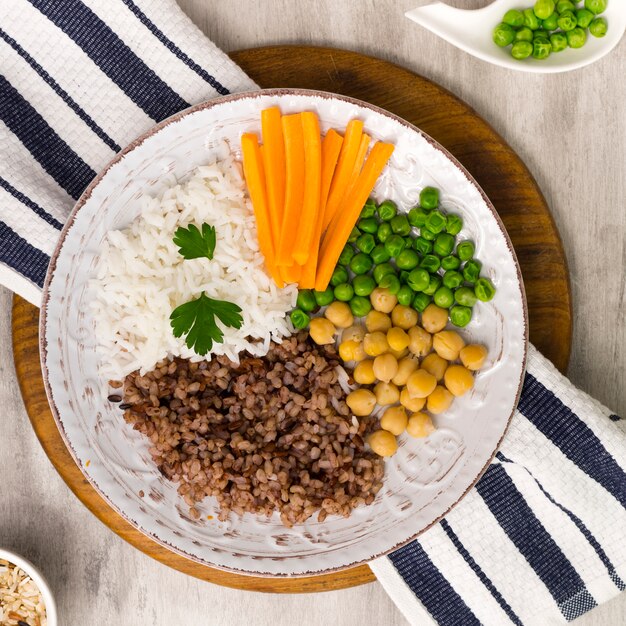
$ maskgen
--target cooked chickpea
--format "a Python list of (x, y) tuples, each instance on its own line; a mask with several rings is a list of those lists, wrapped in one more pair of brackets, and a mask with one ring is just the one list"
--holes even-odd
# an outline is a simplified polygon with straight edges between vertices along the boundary
[(437, 384), (436, 378), (426, 370), (420, 369), (409, 376), (406, 387), (410, 396), (413, 398), (425, 398), (429, 396), (435, 388)]
[(396, 351), (401, 351), (408, 347), (410, 340), (409, 336), (402, 328), (396, 327), (391, 327), (387, 332), (387, 340), (390, 348)]
[(422, 314), (422, 325), (424, 329), (430, 333), (436, 333), (444, 329), (448, 320), (448, 310), (439, 307), (431, 303), (425, 309)]
[(375, 385), (374, 390), (376, 401), (380, 406), (384, 406), (394, 404), (399, 401), (399, 391), (397, 387), (391, 383), (380, 382)]
[(409, 348), (410, 352), (417, 356), (423, 356), (429, 353), (432, 347), (432, 335), (419, 326), (415, 326), (409, 330), (408, 333), (410, 339)]
[(427, 410), (436, 415), (442, 413), (448, 409), (453, 402), (454, 396), (444, 387), (438, 384), (434, 391), (428, 396), (427, 403)]
[(369, 333), (379, 331), (386, 333), (391, 328), (392, 324), (390, 317), (384, 313), (379, 312), (381, 311), (372, 310), (367, 315), (365, 319), (365, 325)]
[(381, 428), (397, 436), (404, 432), (408, 419), (405, 408), (402, 406), (394, 406), (386, 409), (383, 414), (380, 420)]
[(311, 320), (309, 327), (309, 334), (313, 341), (319, 345), (331, 344), (335, 342), (335, 338), (336, 328), (332, 322), (326, 318), (318, 317)]
[(346, 401), (347, 405), (355, 416), (366, 416), (370, 415), (376, 403), (376, 396), (370, 390), (364, 389), (358, 389), (347, 395)]
[(397, 450), (397, 441), (394, 435), (387, 431), (383, 430), (378, 430), (371, 434), (368, 439), (368, 442), (373, 452), (384, 457), (393, 455)]
[(376, 357), (388, 351), (389, 347), (386, 336), (383, 332), (379, 331), (366, 334), (364, 338), (363, 344), (365, 352), (368, 356)]
[(346, 302), (334, 301), (327, 308), (324, 314), (326, 318), (332, 322), (337, 328), (347, 328), (353, 325), (354, 321), (354, 317), (349, 306)]
[(436, 430), (429, 415), (422, 412), (417, 412), (409, 417), (406, 430), (409, 435), (416, 438), (424, 438)]
[(373, 367), (374, 374), (379, 381), (388, 383), (397, 374), (398, 368), (398, 362), (394, 356), (388, 353), (377, 356), (374, 360)]
[(426, 403), (426, 398), (412, 398), (409, 394), (408, 390), (405, 386), (402, 390), (400, 394), (400, 403), (408, 410), (413, 412), (422, 410)]
[(421, 364), (421, 368), (425, 370), (434, 376), (438, 382), (442, 380), (445, 372), (448, 366), (448, 362), (436, 353), (432, 353), (423, 358)]
[(339, 355), (343, 361), (362, 361), (366, 356), (362, 342), (354, 340), (343, 340), (339, 346)]
[(390, 293), (389, 290), (381, 288), (375, 288), (370, 295), (370, 300), (373, 308), (377, 311), (384, 313), (390, 313), (397, 304), (397, 300), (396, 296)]
[(369, 359), (366, 359), (357, 364), (353, 372), (353, 377), (356, 383), (364, 385), (373, 384), (376, 380), (376, 378), (373, 369), (373, 360)]
[(355, 324), (343, 330), (341, 337), (342, 342), (347, 341), (353, 340), (358, 342), (362, 342), (364, 338), (366, 332), (364, 326), (360, 324)]
[(474, 371), (481, 369), (483, 367), (487, 354), (487, 350), (485, 346), (477, 344), (471, 344), (464, 347), (460, 352), (460, 360), (467, 369)]
[(397, 351), (399, 350), (394, 350), (390, 348), (388, 352), (394, 356), (398, 361), (403, 358), (407, 356), (409, 353), (408, 348), (404, 348), (403, 350)]
[(392, 323), (396, 326), (405, 330), (409, 329), (416, 325), (418, 320), (418, 314), (416, 310), (411, 307), (397, 304), (393, 309), (391, 315)]
[(396, 374), (392, 379), (393, 383), (398, 386), (402, 386), (406, 384), (408, 378), (413, 372), (417, 370), (419, 364), (417, 360), (409, 356), (398, 361), (398, 370)]
[(472, 374), (468, 369), (461, 365), (451, 365), (446, 371), (444, 377), (445, 384), (449, 391), (455, 396), (462, 396), (473, 387), (474, 381)]
[(458, 360), (460, 351), (465, 345), (465, 343), (461, 336), (456, 332), (451, 330), (444, 330), (437, 333), (433, 336), (433, 348), (439, 356), (450, 361)]

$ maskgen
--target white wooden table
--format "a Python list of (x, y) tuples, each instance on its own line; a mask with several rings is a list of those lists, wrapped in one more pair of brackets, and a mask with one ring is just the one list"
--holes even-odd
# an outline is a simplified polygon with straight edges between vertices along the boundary
[[(179, 0), (181, 7), (212, 40), (226, 51), (276, 43), (320, 44), (353, 49), (393, 61), (435, 80), (465, 100), (498, 130), (527, 163), (544, 192), (561, 233), (570, 265), (576, 327), (569, 373), (574, 382), (619, 413), (626, 414), (626, 177), (623, 170), (626, 157), (626, 41), (622, 41), (609, 57), (582, 71), (559, 75), (530, 75), (493, 67), (461, 52), (404, 18), (403, 12), (424, 2), (416, 0)], [(27, 547), (29, 556), (40, 564), (56, 593), (64, 625), (88, 624), (126, 626), (196, 625), (398, 625), (407, 623), (377, 583), (343, 591), (303, 596), (260, 595), (227, 589), (189, 578), (150, 559), (118, 538), (85, 509), (57, 475), (36, 440), (22, 404), (13, 369), (10, 340), (10, 293), (0, 290), (0, 545)], [(626, 623), (626, 594), (575, 622), (580, 626), (618, 626)], [(486, 0), (456, 0), (457, 6), (476, 7), (486, 4)]]

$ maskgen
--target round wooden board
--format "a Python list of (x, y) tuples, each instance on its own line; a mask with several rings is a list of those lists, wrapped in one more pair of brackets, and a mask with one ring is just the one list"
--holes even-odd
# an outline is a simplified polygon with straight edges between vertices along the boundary
[[(483, 188), (504, 221), (517, 253), (526, 287), (530, 322), (530, 339), (562, 372), (567, 366), (570, 352), (572, 323), (571, 302), (566, 262), (560, 238), (545, 201), (533, 178), (522, 162), (500, 136), (468, 106), (441, 87), (398, 66), (353, 52), (315, 47), (278, 46), (239, 51), (230, 56), (262, 87), (293, 87), (319, 89), (355, 97), (387, 109), (414, 124), (445, 146), (469, 171)], [(198, 564), (158, 545), (121, 518), (88, 483), (66, 449), (49, 408), (43, 384), (38, 349), (38, 309), (16, 296), (13, 303), (13, 343), (16, 371), (26, 408), (35, 431), (48, 457), (72, 491), (102, 522), (135, 547), (163, 563), (180, 571), (217, 584), (249, 590), (286, 593), (324, 591), (344, 588), (372, 581), (374, 577), (368, 566), (361, 566), (334, 574), (305, 578), (284, 579), (248, 577), (221, 571)]]

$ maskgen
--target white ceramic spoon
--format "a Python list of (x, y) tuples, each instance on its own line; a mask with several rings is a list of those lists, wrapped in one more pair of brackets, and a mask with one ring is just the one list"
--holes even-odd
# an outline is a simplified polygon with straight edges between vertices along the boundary
[(607, 9), (602, 15), (608, 20), (608, 33), (601, 39), (589, 35), (583, 48), (575, 49), (568, 48), (561, 52), (552, 54), (547, 59), (538, 60), (531, 57), (522, 61), (511, 58), (510, 47), (500, 48), (493, 43), (492, 32), (507, 10), (514, 8), (527, 8), (534, 4), (534, 0), (496, 0), (482, 9), (468, 10), (454, 8), (441, 2), (434, 2), (407, 12), (406, 16), (463, 50), (477, 57), (494, 64), (518, 70), (539, 73), (549, 73), (564, 72), (585, 66), (603, 57), (615, 47), (623, 35), (626, 28), (626, 0), (609, 0)]

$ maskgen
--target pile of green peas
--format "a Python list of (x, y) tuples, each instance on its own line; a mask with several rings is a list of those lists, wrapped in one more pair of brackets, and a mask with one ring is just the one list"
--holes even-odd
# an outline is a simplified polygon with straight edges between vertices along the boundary
[(536, 0), (534, 7), (521, 10), (513, 9), (506, 12), (501, 23), (493, 30), (493, 41), (500, 47), (511, 46), (511, 54), (515, 59), (522, 60), (531, 56), (536, 59), (546, 59), (554, 52), (559, 52), (567, 48), (581, 48), (587, 40), (587, 30), (591, 35), (599, 38), (605, 36), (608, 28), (606, 19), (598, 15), (605, 11), (608, 0), (584, 0), (584, 7), (576, 1), (566, 0)]
[(386, 200), (377, 205), (373, 198), (367, 201), (332, 274), (329, 287), (324, 291), (300, 290), (297, 301), (297, 307), (290, 315), (295, 328), (305, 328), (310, 321), (309, 314), (336, 300), (348, 303), (355, 318), (365, 316), (371, 310), (370, 295), (377, 287), (386, 289), (396, 296), (399, 304), (411, 306), (421, 313), (432, 302), (448, 311), (450, 320), (455, 326), (464, 327), (471, 321), (473, 307), (477, 300), (488, 302), (494, 297), (495, 288), (489, 279), (480, 276), (481, 264), (474, 256), (475, 244), (468, 240), (456, 241), (463, 226), (462, 219), (457, 215), (443, 212), (439, 207), (439, 191), (433, 187), (425, 187), (420, 194), (419, 204), (406, 213), (400, 212), (393, 201)]

